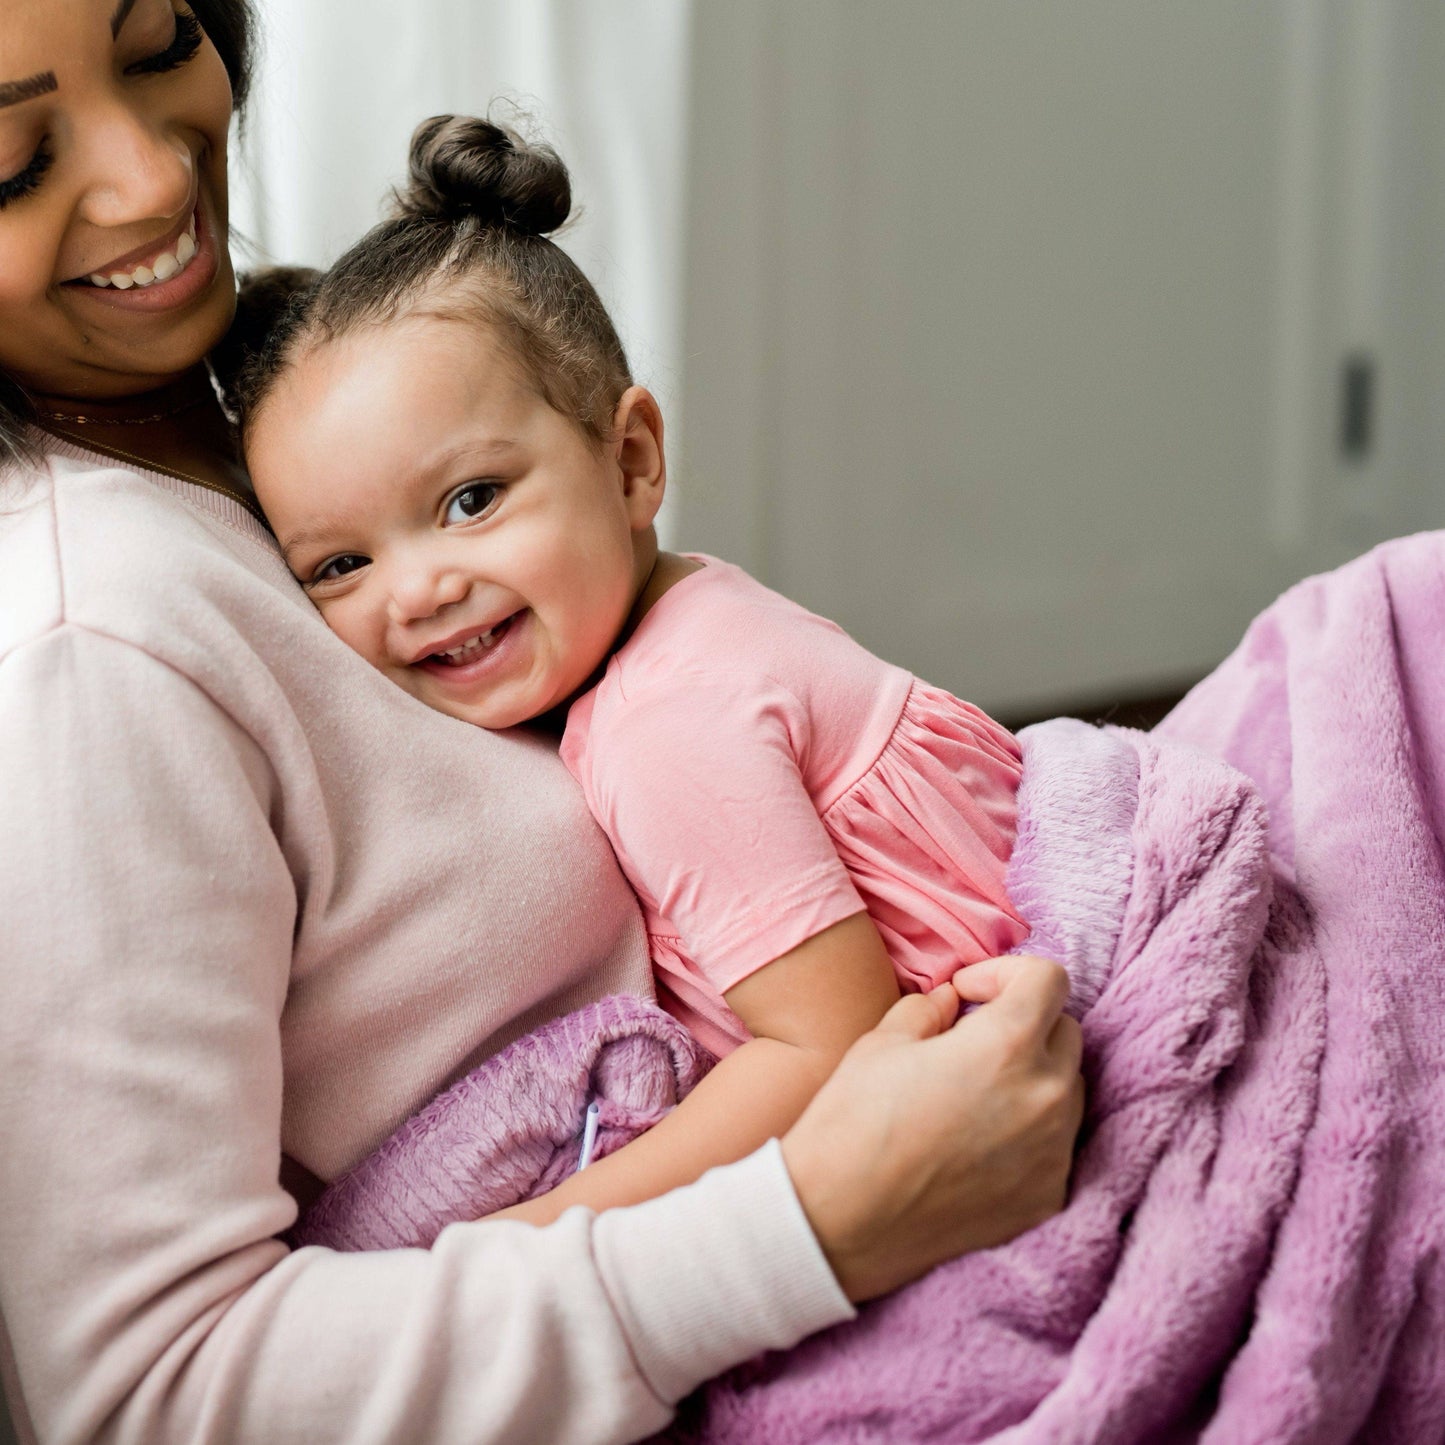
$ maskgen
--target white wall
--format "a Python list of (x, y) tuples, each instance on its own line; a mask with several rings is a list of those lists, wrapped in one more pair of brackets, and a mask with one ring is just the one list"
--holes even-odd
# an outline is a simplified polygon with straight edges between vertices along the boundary
[[(1438, 389), (1442, 378), (1442, 9), (1431, 0), (1214, 0), (1198, 6), (1143, 0), (1017, 0), (944, 5), (928, 0), (736, 0), (696, 13), (685, 338), (688, 447), (675, 524), (682, 543), (726, 552), (919, 673), (1001, 709), (1153, 688), (1203, 673), (1231, 647), (1250, 616), (1288, 582), (1403, 528), (1445, 523)], [(1338, 364), (1358, 346), (1376, 354), (1381, 378), (1378, 448), (1363, 466), (1336, 457)]]

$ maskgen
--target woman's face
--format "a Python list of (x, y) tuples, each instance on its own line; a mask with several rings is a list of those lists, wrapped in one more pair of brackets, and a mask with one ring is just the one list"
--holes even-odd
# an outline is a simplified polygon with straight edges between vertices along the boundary
[(235, 309), (235, 282), (227, 248), (226, 142), (232, 99), (225, 66), (182, 0), (0, 0), (0, 368), (35, 393), (73, 397), (118, 397), (154, 388), (195, 365), (224, 334)]

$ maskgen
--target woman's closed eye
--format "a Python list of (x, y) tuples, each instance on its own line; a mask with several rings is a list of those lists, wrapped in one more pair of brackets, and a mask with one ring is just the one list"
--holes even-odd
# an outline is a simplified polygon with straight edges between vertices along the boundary
[(38, 187), (41, 180), (52, 164), (54, 157), (48, 140), (43, 140), (26, 166), (13, 176), (0, 180), (0, 209), (33, 193)]
[(178, 11), (176, 15), (174, 36), (170, 44), (159, 52), (127, 66), (124, 74), (131, 76), (165, 73), (179, 68), (191, 60), (198, 52), (204, 39), (204, 32), (198, 20), (189, 12)]
[(503, 488), (500, 484), (491, 482), (469, 482), (451, 494), (443, 506), (443, 525), (452, 526), (479, 519), (495, 510), (503, 495)]
[[(124, 74), (130, 78), (161, 74), (179, 69), (193, 59), (199, 51), (205, 38), (204, 31), (196, 17), (187, 11), (176, 11), (173, 38), (164, 48), (125, 67)], [(56, 159), (48, 136), (40, 142), (30, 160), (18, 173), (0, 180), (0, 210), (33, 194)]]

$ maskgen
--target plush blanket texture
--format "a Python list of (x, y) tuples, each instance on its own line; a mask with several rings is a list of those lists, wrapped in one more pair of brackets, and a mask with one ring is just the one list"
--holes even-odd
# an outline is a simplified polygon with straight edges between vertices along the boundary
[[(713, 1442), (1106, 1441), (1439, 1441), (1445, 1438), (1445, 876), (1439, 837), (1445, 798), (1445, 534), (1402, 540), (1291, 591), (1255, 623), (1238, 651), (1150, 737), (1061, 721), (1029, 729), (1010, 891), (1034, 929), (1026, 947), (1066, 963), (1085, 1033), (1089, 1110), (1067, 1210), (1011, 1245), (958, 1260), (790, 1353), (750, 1362), (686, 1401), (671, 1438)], [(671, 1021), (635, 1001), (608, 1001), (516, 1044), (441, 1098), (324, 1197), (298, 1229), (298, 1239), (356, 1247), (429, 1242), (441, 1226), (550, 1187), (573, 1164), (586, 1100), (601, 1095), (610, 1148), (687, 1090), (703, 1066)]]
[(554, 1021), (509, 1046), (440, 1095), (352, 1171), (333, 1182), (290, 1231), (293, 1246), (316, 1244), (347, 1251), (429, 1246), (447, 1224), (475, 1218), (549, 1191), (577, 1169), (588, 1104), (600, 1105), (593, 1158), (600, 1159), (660, 1120), (702, 1077), (712, 1061), (680, 1024), (657, 1008), (633, 997), (615, 996)]

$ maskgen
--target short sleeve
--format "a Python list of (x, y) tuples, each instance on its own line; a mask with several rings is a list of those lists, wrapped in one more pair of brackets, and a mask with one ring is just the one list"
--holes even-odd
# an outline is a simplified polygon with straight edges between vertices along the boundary
[(618, 687), (591, 713), (583, 755), (567, 755), (634, 888), (652, 910), (675, 929), (687, 953), (719, 994), (823, 930), (865, 908), (813, 804), (801, 765), (809, 745), (809, 721), (803, 703), (781, 683), (753, 676), (683, 673), (627, 695)]

